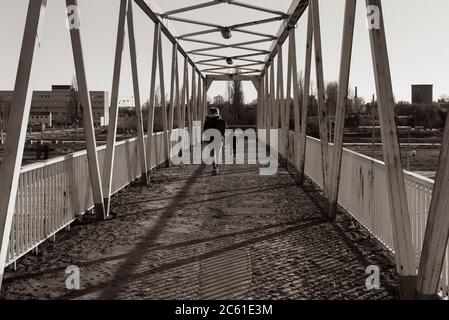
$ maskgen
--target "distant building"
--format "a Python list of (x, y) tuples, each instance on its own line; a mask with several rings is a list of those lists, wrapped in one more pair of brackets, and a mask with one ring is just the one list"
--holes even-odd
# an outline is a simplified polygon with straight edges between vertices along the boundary
[(53, 125), (52, 113), (50, 112), (31, 112), (30, 115), (29, 120), (29, 124), (32, 125), (41, 125), (44, 127), (52, 127)]
[(219, 95), (217, 97), (216, 95), (213, 99), (214, 106), (215, 105), (220, 105), (225, 103), (225, 98), (224, 100), (223, 96)]
[[(82, 106), (79, 100), (79, 93), (73, 89), (70, 85), (53, 85), (51, 91), (34, 91), (31, 106), (31, 114), (51, 114), (52, 124), (61, 125), (70, 125), (76, 123), (76, 120), (82, 118)], [(107, 92), (103, 91), (91, 91), (90, 94), (93, 117), (95, 126), (107, 125), (109, 121), (109, 96)], [(0, 91), (0, 117), (3, 113), (3, 120), (7, 119), (12, 100), (13, 91)]]
[(433, 85), (412, 85), (412, 104), (432, 104), (433, 102)]
[(122, 98), (118, 100), (118, 104), (119, 108), (134, 108), (135, 106), (135, 104), (134, 97), (125, 97), (127, 98)]

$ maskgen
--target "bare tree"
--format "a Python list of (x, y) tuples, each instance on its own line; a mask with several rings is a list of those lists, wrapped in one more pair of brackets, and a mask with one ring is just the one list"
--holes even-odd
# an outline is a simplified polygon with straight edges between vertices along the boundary
[(70, 104), (74, 111), (74, 121), (76, 125), (76, 128), (78, 128), (78, 124), (82, 123), (82, 114), (83, 110), (79, 97), (78, 89), (75, 83), (75, 87), (72, 82), (72, 88), (71, 86), (69, 101), (68, 103)]
[(230, 106), (232, 104), (233, 92), (233, 88), (232, 81), (228, 81), (230, 82), (227, 82), (226, 90), (226, 94), (227, 100)]
[(233, 82), (229, 82), (227, 88), (228, 100), (231, 107), (232, 116), (236, 121), (240, 121), (241, 115), (241, 107), (243, 106), (244, 102), (244, 95), (242, 83), (241, 81), (231, 81)]
[(442, 94), (439, 99), (441, 101), (445, 102), (449, 102), (449, 95), (447, 94)]
[(327, 101), (326, 100), (327, 106), (328, 114), (335, 117), (337, 104), (338, 96), (338, 82), (334, 81), (332, 81), (327, 83), (325, 90)]

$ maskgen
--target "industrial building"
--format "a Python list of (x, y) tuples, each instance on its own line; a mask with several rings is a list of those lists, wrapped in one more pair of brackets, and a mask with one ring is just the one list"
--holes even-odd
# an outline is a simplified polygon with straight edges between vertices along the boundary
[(429, 105), (433, 103), (433, 85), (412, 85), (412, 104), (429, 104)]
[[(53, 125), (65, 126), (69, 126), (82, 119), (82, 107), (79, 102), (78, 91), (74, 90), (72, 86), (68, 85), (53, 85), (51, 91), (34, 91), (32, 101), (30, 115), (41, 114), (51, 114), (51, 121)], [(92, 108), (93, 118), (95, 126), (103, 126), (108, 125), (109, 119), (109, 96), (108, 92), (102, 91), (90, 91), (90, 95)], [(0, 120), (6, 121), (7, 120), (12, 99), (13, 91), (0, 91)], [(45, 125), (48, 125), (48, 117), (44, 117)], [(37, 121), (44, 118), (33, 117)]]

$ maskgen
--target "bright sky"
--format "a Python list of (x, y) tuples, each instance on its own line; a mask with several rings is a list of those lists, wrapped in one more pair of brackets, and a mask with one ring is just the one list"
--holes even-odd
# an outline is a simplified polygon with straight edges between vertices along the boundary
[[(395, 0), (383, 1), (383, 5), (394, 90), (397, 100), (411, 100), (410, 84), (434, 84), (434, 101), (444, 94), (449, 94), (449, 58), (449, 43), (446, 39), (447, 19), (449, 12), (449, 0)], [(79, 0), (81, 13), (82, 37), (89, 89), (111, 91), (119, 4), (119, 0)], [(34, 90), (47, 90), (54, 84), (70, 84), (74, 71), (69, 34), (65, 24), (65, 0), (48, 0), (43, 43), (35, 62), (32, 83)], [(13, 90), (27, 8), (28, 0), (0, 0), (0, 39), (1, 43), (0, 74), (0, 90)], [(342, 28), (345, 0), (320, 0), (325, 81), (338, 80)], [(365, 23), (365, 1), (358, 1), (357, 20), (355, 35), (351, 79), (351, 87), (358, 86), (359, 94), (369, 100), (375, 91), (368, 33)], [(134, 5), (141, 98), (144, 102), (149, 96), (152, 51), (153, 23)], [(181, 16), (226, 25), (269, 17), (263, 13), (223, 4), (183, 15)], [(128, 44), (126, 39), (120, 89), (120, 97), (133, 96)], [(306, 15), (298, 23), (297, 38), (299, 70), (303, 70), (306, 26)], [(291, 0), (255, 0), (251, 3), (283, 11), (287, 10)], [(207, 1), (181, 0), (158, 1), (164, 11)], [(169, 88), (169, 73), (171, 66), (171, 45), (164, 37), (164, 58), (167, 93)], [(279, 22), (258, 26), (252, 30), (274, 34), (278, 30)], [(225, 83), (217, 83), (210, 88), (209, 97), (225, 93)], [(172, 23), (178, 31), (187, 32), (199, 29), (195, 26), (178, 22)], [(247, 101), (253, 100), (257, 95), (249, 83), (244, 86)], [(234, 33), (229, 43), (255, 39)], [(215, 34), (204, 38), (210, 41), (227, 42)], [(284, 45), (284, 61), (287, 61), (287, 44)], [(268, 48), (269, 42), (255, 47)], [(194, 50), (196, 45), (182, 43)]]

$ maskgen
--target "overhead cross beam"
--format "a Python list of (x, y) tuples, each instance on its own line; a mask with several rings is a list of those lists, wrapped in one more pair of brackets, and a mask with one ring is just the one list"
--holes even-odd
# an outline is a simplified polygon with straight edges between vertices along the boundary
[[(181, 55), (187, 59), (187, 60), (192, 66), (196, 70), (201, 73), (199, 69), (196, 66), (194, 62), (184, 49), (183, 49), (176, 38), (166, 25), (161, 20), (159, 16), (154, 12), (158, 11), (153, 7), (151, 7), (151, 3), (147, 4), (144, 0), (133, 0), (151, 20), (155, 23), (161, 23), (161, 31), (167, 38), (170, 42), (174, 43), (178, 43), (178, 50)], [(205, 77), (202, 75), (203, 79)]]
[[(293, 0), (288, 10), (286, 15), (287, 17), (279, 28), (279, 29), (276, 35), (276, 40), (272, 44), (269, 50), (269, 54), (266, 58), (266, 66), (269, 66), (272, 60), (277, 54), (277, 44), (283, 44), (289, 35), (290, 29), (296, 25), (299, 19), (303, 14), (309, 4), (309, 0)], [(262, 72), (262, 77), (266, 69), (265, 67)]]
[(210, 71), (226, 69), (235, 68), (235, 69), (242, 68), (259, 65), (260, 65), (264, 63), (249, 63), (251, 64), (246, 64), (233, 66), (227, 65), (229, 66), (225, 66), (213, 64), (203, 64), (214, 67), (216, 68), (211, 68), (201, 70), (204, 71)]
[(277, 10), (274, 10), (263, 7), (237, 1), (230, 1), (229, 4), (237, 6), (244, 7), (250, 9), (261, 11), (263, 12), (281, 16), (282, 18), (286, 18), (288, 16), (285, 13)]
[(163, 18), (167, 18), (172, 15), (186, 12), (201, 9), (207, 7), (214, 6), (226, 3), (230, 5), (238, 6), (271, 14), (280, 16), (284, 18), (286, 14), (282, 11), (274, 10), (264, 7), (245, 3), (239, 1), (231, 0), (216, 0), (196, 5), (194, 5), (168, 11), (160, 15)]
[[(226, 59), (229, 58), (225, 56), (221, 55), (217, 55), (201, 53), (197, 53), (196, 55), (208, 57), (210, 57), (213, 59), (208, 59), (197, 61), (196, 64), (202, 64), (200, 63), (210, 62), (221, 61)], [(265, 51), (267, 52), (255, 53), (248, 54), (233, 56), (228, 57), (230, 58), (234, 60), (239, 60), (243, 61), (256, 62), (255, 60), (247, 59), (245, 58), (263, 55), (265, 55), (269, 52)], [(265, 62), (262, 63), (265, 64)]]
[[(184, 34), (178, 37), (178, 39), (184, 40), (188, 38), (200, 35), (208, 34), (217, 32), (221, 32), (221, 31), (223, 27), (219, 27), (221, 28), (216, 28), (199, 31), (190, 33)], [(261, 37), (269, 38), (275, 41), (276, 37), (276, 36), (268, 34), (243, 29), (239, 28), (232, 27), (228, 27), (231, 31), (249, 34)]]
[(177, 9), (165, 12), (166, 13), (162, 14), (161, 15), (162, 18), (166, 18), (171, 15), (182, 13), (207, 7), (219, 5), (219, 4), (224, 3), (227, 1), (225, 0), (215, 0), (213, 1), (212, 1), (196, 5), (194, 5)]
[(186, 39), (183, 41), (188, 41), (198, 43), (212, 45), (212, 47), (208, 47), (194, 50), (187, 52), (195, 54), (199, 52), (209, 51), (214, 50), (230, 48), (240, 49), (259, 52), (265, 52), (265, 50), (255, 48), (247, 47), (248, 45), (257, 44), (269, 41), (272, 41), (269, 39), (265, 39), (249, 41), (232, 44), (225, 44), (207, 41), (190, 39)]

